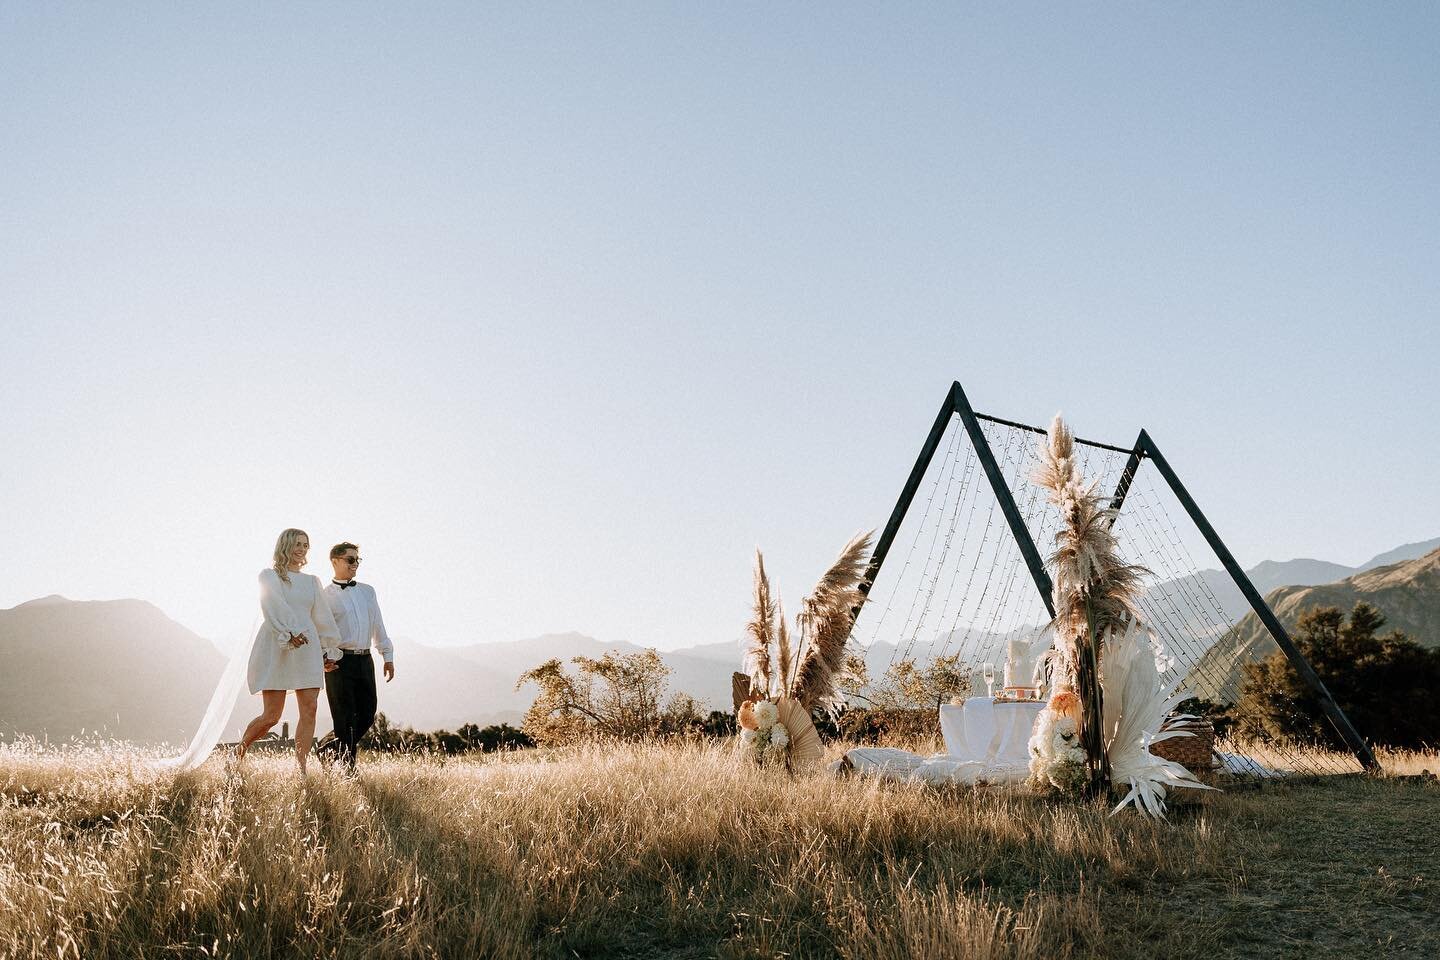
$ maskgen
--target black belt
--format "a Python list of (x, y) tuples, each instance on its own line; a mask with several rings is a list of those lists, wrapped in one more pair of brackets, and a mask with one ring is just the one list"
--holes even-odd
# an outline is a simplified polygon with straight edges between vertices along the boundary
[(369, 650), (358, 651), (354, 650), (349, 650), (341, 649), (342, 656), (364, 656), (369, 657), (371, 653)]

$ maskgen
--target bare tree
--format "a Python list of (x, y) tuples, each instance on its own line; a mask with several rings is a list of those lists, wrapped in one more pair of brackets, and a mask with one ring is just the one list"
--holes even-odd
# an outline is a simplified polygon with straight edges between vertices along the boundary
[(573, 671), (558, 659), (552, 659), (520, 675), (516, 689), (527, 683), (536, 684), (540, 691), (525, 716), (522, 729), (541, 745), (565, 744), (591, 737), (631, 740), (680, 732), (701, 721), (697, 701), (681, 692), (662, 705), (670, 670), (653, 649), (631, 654), (606, 653), (600, 658), (572, 657)]
[(891, 664), (878, 684), (871, 684), (867, 666), (860, 657), (853, 655), (847, 657), (845, 668), (839, 687), (846, 696), (871, 708), (880, 710), (917, 709), (933, 710), (954, 698), (969, 696), (972, 688), (971, 670), (958, 654), (939, 657), (922, 667), (912, 659), (900, 659)]

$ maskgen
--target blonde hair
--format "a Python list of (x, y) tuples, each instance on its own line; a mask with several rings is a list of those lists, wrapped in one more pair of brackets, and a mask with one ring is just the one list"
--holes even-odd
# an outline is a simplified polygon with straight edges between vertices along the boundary
[(296, 528), (288, 528), (281, 533), (277, 539), (274, 551), (272, 565), (280, 579), (286, 583), (290, 582), (288, 574), (289, 555), (301, 537), (309, 540), (308, 534), (304, 531)]

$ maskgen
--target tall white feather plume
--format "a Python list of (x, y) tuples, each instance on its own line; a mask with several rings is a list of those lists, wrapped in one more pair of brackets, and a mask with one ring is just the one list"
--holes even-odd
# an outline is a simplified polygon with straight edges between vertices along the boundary
[(1200, 782), (1183, 765), (1154, 755), (1149, 750), (1150, 743), (1190, 734), (1184, 731), (1159, 732), (1164, 719), (1187, 694), (1175, 691), (1176, 683), (1162, 684), (1147, 630), (1135, 624), (1122, 635), (1112, 638), (1100, 665), (1103, 694), (1103, 728), (1114, 784), (1129, 784), (1129, 790), (1111, 814), (1133, 803), (1144, 815), (1164, 820), (1166, 788), (1215, 789)]

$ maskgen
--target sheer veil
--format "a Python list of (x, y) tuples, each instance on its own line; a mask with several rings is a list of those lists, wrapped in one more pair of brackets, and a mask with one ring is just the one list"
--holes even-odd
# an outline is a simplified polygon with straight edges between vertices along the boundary
[(156, 761), (159, 766), (178, 772), (192, 769), (200, 765), (209, 757), (223, 734), (224, 726), (234, 709), (238, 697), (245, 691), (249, 659), (263, 617), (257, 613), (248, 630), (241, 634), (232, 634), (221, 641), (221, 649), (228, 659), (210, 700), (207, 710), (183, 753)]

